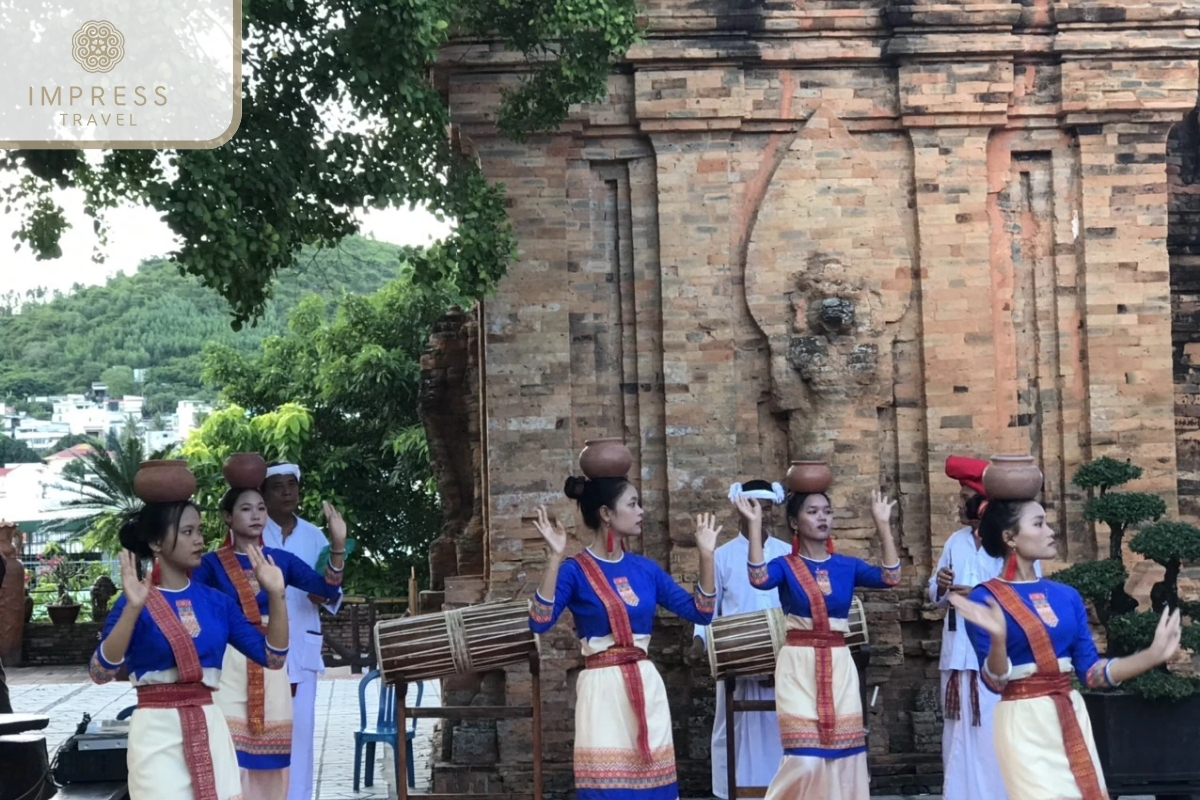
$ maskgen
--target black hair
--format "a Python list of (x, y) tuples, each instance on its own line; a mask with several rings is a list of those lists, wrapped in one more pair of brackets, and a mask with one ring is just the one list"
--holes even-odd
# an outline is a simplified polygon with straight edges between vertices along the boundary
[(631, 484), (627, 477), (608, 477), (591, 479), (569, 476), (564, 485), (564, 494), (578, 503), (585, 525), (594, 530), (599, 530), (602, 524), (600, 509), (604, 506), (614, 510), (618, 500)]
[(756, 491), (773, 491), (772, 485), (767, 481), (759, 479), (754, 479), (742, 484), (743, 492)]
[(976, 493), (966, 500), (964, 505), (966, 518), (970, 521), (979, 521), (981, 516), (981, 507), (986, 501), (986, 497), (980, 493)]
[(240, 497), (245, 493), (251, 491), (257, 492), (261, 495), (261, 490), (250, 487), (236, 488), (230, 487), (223, 495), (219, 503), (219, 509), (224, 514), (232, 514)]
[(1008, 547), (1004, 540), (1004, 532), (1017, 529), (1023, 508), (1033, 500), (998, 500), (989, 502), (980, 520), (979, 533), (982, 547), (987, 554), (994, 558), (1002, 558), (1007, 555)]
[(182, 501), (147, 504), (137, 511), (127, 516), (119, 531), (118, 538), (122, 547), (132, 552), (141, 560), (151, 560), (154, 556), (151, 545), (161, 543), (170, 533), (177, 538), (182, 515), (188, 507), (199, 509), (191, 499)]
[(827, 494), (822, 491), (817, 493), (791, 493), (788, 497), (786, 507), (786, 514), (788, 521), (798, 516), (802, 510), (807, 499), (813, 494), (817, 494), (825, 498), (826, 502), (831, 502)]

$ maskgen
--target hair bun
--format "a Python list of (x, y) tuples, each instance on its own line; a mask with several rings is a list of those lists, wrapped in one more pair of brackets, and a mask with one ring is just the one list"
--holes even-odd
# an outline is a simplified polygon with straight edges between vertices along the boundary
[(582, 498), (586, 489), (587, 479), (573, 476), (569, 476), (566, 480), (564, 486), (564, 493), (569, 499), (578, 500)]

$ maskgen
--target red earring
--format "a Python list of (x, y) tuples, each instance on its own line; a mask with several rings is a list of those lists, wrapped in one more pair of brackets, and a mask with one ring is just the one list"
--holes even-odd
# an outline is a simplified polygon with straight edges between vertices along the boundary
[(835, 551), (834, 544), (832, 540), (832, 535), (826, 539), (826, 553), (832, 555)]
[(798, 534), (794, 533), (793, 535), (792, 542), (791, 554), (794, 558), (798, 555), (799, 551), (799, 546), (800, 542)]
[(1005, 581), (1012, 581), (1016, 578), (1017, 564), (1017, 558), (1014, 550), (1008, 558), (1003, 576)]
[(610, 526), (607, 530), (606, 549), (606, 554), (612, 552), (614, 547), (614, 541), (613, 532)]

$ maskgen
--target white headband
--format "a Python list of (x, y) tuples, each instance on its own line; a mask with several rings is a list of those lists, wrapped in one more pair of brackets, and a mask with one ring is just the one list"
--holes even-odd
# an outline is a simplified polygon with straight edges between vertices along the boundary
[(301, 476), (300, 468), (294, 464), (286, 463), (267, 467), (266, 478), (269, 478), (273, 476), (289, 474), (294, 476), (299, 483)]
[(771, 490), (758, 489), (744, 492), (742, 483), (733, 483), (730, 488), (729, 493), (729, 498), (731, 502), (736, 502), (737, 498), (740, 497), (770, 501), (780, 505), (785, 501), (786, 497), (784, 489), (780, 483), (774, 482), (771, 486)]

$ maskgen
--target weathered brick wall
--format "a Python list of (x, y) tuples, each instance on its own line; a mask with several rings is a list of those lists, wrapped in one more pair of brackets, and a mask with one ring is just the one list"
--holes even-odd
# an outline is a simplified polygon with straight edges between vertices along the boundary
[(22, 643), (22, 666), (30, 667), (43, 666), (67, 666), (86, 665), (98, 644), (102, 623), (81, 621), (71, 625), (56, 626), (50, 623), (26, 622)]
[[(867, 680), (880, 694), (871, 715), (871, 767), (877, 787), (913, 790), (941, 785), (935, 671), (940, 619), (923, 601), (923, 584), (954, 522), (957, 487), (941, 474), (946, 454), (1032, 451), (1046, 472), (1046, 499), (1072, 559), (1093, 555), (1097, 544), (1069, 478), (1082, 461), (1107, 453), (1130, 458), (1147, 470), (1137, 488), (1160, 493), (1176, 508), (1176, 404), (1171, 401), (1171, 306), (1197, 302), (1179, 279), (1195, 218), (1182, 121), (1197, 102), (1196, 8), (1175, 2), (897, 2), (762, 4), (650, 0), (642, 5), (649, 32), (610, 81), (607, 101), (583, 108), (557, 133), (514, 144), (498, 139), (493, 126), (500, 90), (519, 78), (520, 60), (479, 45), (448, 46), (441, 71), (459, 141), (507, 191), (521, 256), (480, 313), (476, 418), (483, 450), (475, 476), (486, 564), (483, 575), (445, 580), (447, 603), (530, 595), (540, 576), (545, 550), (528, 520), (539, 502), (552, 505), (574, 534), (584, 534), (559, 489), (587, 437), (625, 435), (647, 512), (643, 549), (689, 586), (698, 569), (690, 522), (697, 511), (717, 510), (730, 529), (736, 522), (724, 499), (730, 480), (782, 473), (789, 458), (822, 457), (834, 467), (839, 549), (877, 559), (868, 510), (873, 487), (897, 494), (904, 586), (866, 597), (875, 655)], [(712, 681), (681, 662), (690, 631), (663, 616), (653, 653), (671, 692), (682, 793), (706, 794)], [(548, 794), (559, 797), (571, 790), (572, 690), (579, 646), (565, 623), (543, 640)], [(527, 785), (529, 724), (514, 721), (463, 785)], [(511, 669), (499, 685), (476, 680), (462, 692), (515, 702), (528, 695), (528, 673)], [(1184, 382), (1181, 354), (1199, 331), (1175, 324), (1176, 380)], [(455, 736), (447, 735), (443, 756), (455, 759)]]

